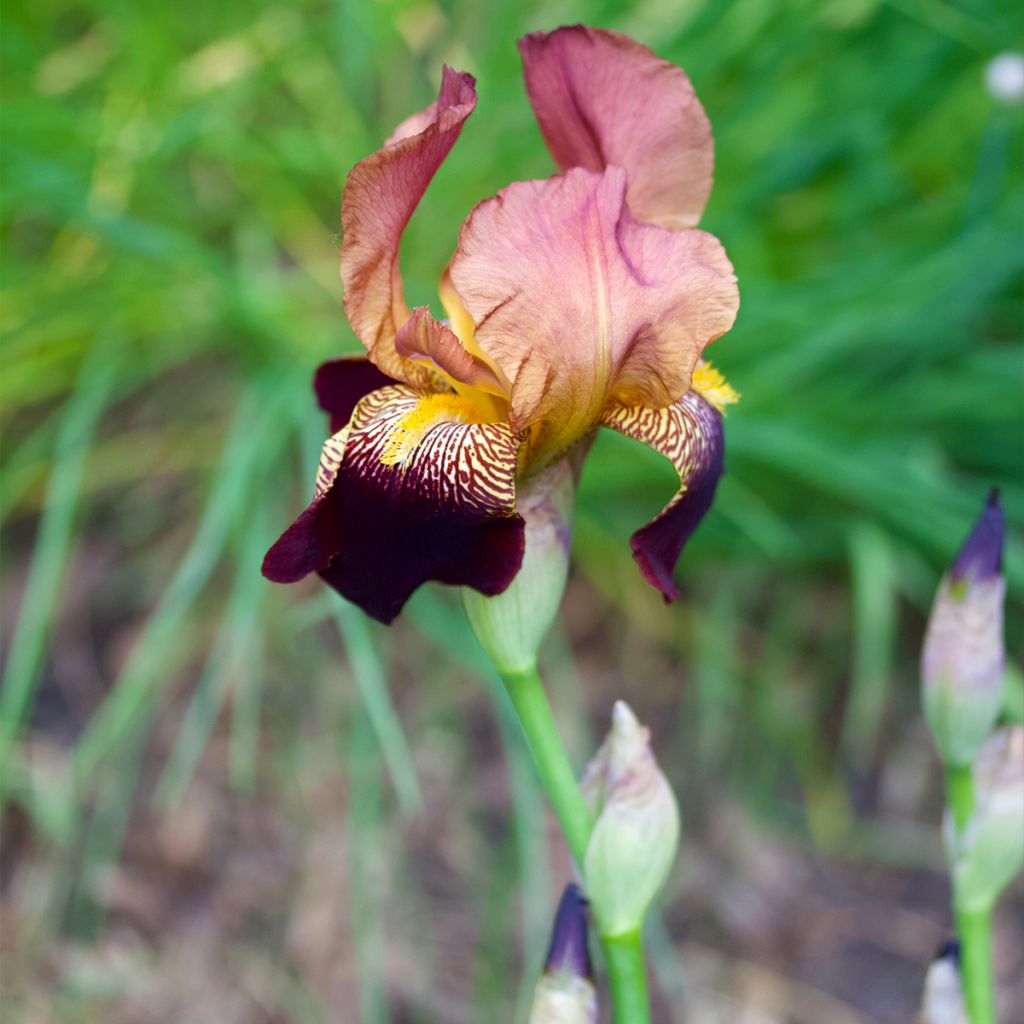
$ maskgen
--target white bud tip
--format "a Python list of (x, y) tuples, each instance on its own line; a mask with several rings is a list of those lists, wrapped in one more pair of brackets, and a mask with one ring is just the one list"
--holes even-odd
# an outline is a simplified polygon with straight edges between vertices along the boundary
[(987, 66), (985, 72), (986, 85), (991, 96), (998, 101), (1009, 104), (1018, 104), (1024, 101), (1024, 55), (1014, 52), (1005, 52), (992, 59)]
[(640, 723), (627, 703), (619, 699), (614, 703), (612, 718), (612, 725), (615, 732), (624, 735), (637, 732), (641, 729)]

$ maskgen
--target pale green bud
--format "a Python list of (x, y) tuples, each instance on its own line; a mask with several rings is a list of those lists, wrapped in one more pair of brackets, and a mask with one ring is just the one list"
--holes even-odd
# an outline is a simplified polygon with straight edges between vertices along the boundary
[(610, 732), (587, 768), (580, 785), (596, 822), (585, 854), (583, 868), (586, 889), (601, 934), (607, 938), (639, 929), (647, 910), (669, 874), (677, 852), (681, 817), (673, 794), (650, 749), (649, 730), (640, 725), (628, 705), (621, 701), (615, 704)]
[(467, 587), (463, 591), (464, 605), (471, 625), (481, 644), (502, 674), (513, 674), (529, 670), (535, 666), (538, 650), (555, 617), (563, 595), (568, 571), (575, 480), (572, 465), (564, 459), (523, 485), (517, 493), (516, 509), (525, 521), (525, 545), (522, 567), (508, 588), (497, 596), (487, 597)]
[(983, 745), (973, 766), (975, 807), (963, 832), (957, 837), (948, 811), (945, 828), (947, 847), (951, 859), (955, 902), (959, 910), (986, 910), (993, 906), (1000, 893), (1024, 865), (1024, 727), (1013, 726), (997, 730)]
[(1004, 678), (1003, 607), (1006, 583), (999, 569), (1003, 543), (1004, 523), (997, 495), (993, 492), (973, 529), (939, 587), (928, 622), (921, 662), (924, 713), (930, 730), (945, 764), (962, 766), (969, 765), (995, 723), (1002, 705)]
[(577, 886), (570, 883), (565, 889), (558, 909), (544, 972), (536, 988), (529, 1024), (597, 1024), (597, 1000), (587, 942), (586, 904)]
[(959, 970), (959, 948), (955, 942), (946, 943), (928, 969), (925, 980), (919, 1024), (970, 1024), (965, 1008)]

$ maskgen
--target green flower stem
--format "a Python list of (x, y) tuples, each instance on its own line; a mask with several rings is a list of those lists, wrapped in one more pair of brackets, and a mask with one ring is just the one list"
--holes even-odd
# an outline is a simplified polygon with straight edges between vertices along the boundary
[[(991, 909), (959, 908), (954, 880), (953, 904), (956, 929), (961, 948), (960, 969), (965, 1002), (971, 1024), (996, 1024), (993, 972), (991, 922)], [(946, 769), (947, 800), (953, 819), (957, 836), (962, 834), (974, 809), (974, 792), (972, 766), (968, 765), (948, 765)]]
[(536, 668), (519, 673), (503, 675), (503, 680), (514, 705), (543, 785), (554, 810), (573, 856), (581, 871), (593, 824), (559, 735), (547, 697)]
[(957, 931), (961, 947), (960, 966), (965, 1002), (971, 1024), (996, 1024), (996, 1019), (992, 957), (991, 909), (958, 910), (955, 915)]
[(640, 931), (637, 929), (617, 936), (602, 937), (602, 941), (612, 998), (613, 1018), (616, 1024), (649, 1024), (650, 1019), (643, 945)]
[(947, 765), (946, 770), (946, 779), (947, 801), (953, 816), (957, 835), (962, 833), (974, 809), (974, 793), (972, 767), (968, 765)]
[[(517, 713), (541, 780), (581, 874), (593, 824), (558, 732), (542, 681), (535, 667), (518, 673), (502, 673), (502, 677)], [(615, 1024), (650, 1024), (643, 948), (640, 930), (613, 937), (601, 937), (605, 958)]]

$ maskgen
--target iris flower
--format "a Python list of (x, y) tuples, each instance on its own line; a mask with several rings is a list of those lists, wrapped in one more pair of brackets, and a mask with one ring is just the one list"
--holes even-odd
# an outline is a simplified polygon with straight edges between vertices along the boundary
[(574, 25), (520, 40), (527, 91), (543, 135), (561, 173), (545, 180), (516, 182), (475, 206), (438, 287), (446, 320), (406, 305), (399, 265), (399, 241), (429, 183), (453, 147), (477, 100), (473, 76), (445, 67), (437, 101), (402, 122), (383, 146), (350, 171), (342, 203), (341, 271), (347, 317), (368, 358), (341, 358), (319, 367), (313, 383), (321, 407), (330, 415), (332, 435), (324, 445), (312, 502), (271, 548), (262, 567), (268, 579), (291, 583), (313, 572), (378, 620), (390, 622), (419, 585), (431, 579), (496, 595), (513, 581), (524, 557), (524, 521), (517, 508), (517, 491), (566, 458), (577, 467), (596, 428), (606, 427), (646, 443), (673, 462), (681, 488), (658, 516), (634, 534), (630, 543), (640, 571), (669, 601), (679, 595), (672, 574), (681, 549), (709, 506), (722, 468), (722, 407), (737, 396), (701, 355), (707, 345), (732, 327), (739, 303), (734, 271), (718, 239), (696, 227), (711, 189), (713, 146), (709, 122), (685, 74), (624, 35)]

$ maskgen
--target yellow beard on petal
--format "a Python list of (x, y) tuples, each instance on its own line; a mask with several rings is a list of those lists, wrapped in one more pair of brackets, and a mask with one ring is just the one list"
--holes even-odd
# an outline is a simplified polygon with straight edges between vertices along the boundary
[(421, 398), (413, 408), (401, 416), (392, 426), (379, 459), (382, 465), (405, 467), (418, 447), (431, 430), (443, 423), (458, 422), (467, 424), (489, 422), (489, 418), (479, 404), (466, 397), (449, 393), (430, 394)]
[(710, 404), (725, 415), (725, 406), (737, 403), (741, 396), (725, 379), (721, 372), (708, 362), (704, 361), (695, 370), (692, 376), (692, 387)]

